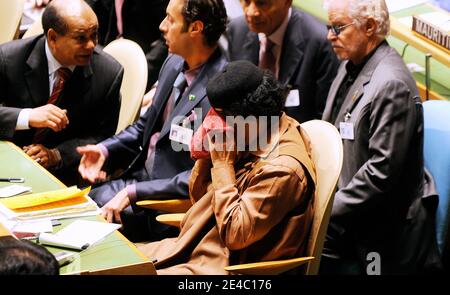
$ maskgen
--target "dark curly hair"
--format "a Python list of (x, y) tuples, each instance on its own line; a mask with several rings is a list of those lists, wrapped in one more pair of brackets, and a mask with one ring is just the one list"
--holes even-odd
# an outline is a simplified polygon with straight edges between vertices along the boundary
[(6, 236), (4, 237), (0, 237), (0, 275), (27, 275), (31, 274), (38, 275), (59, 275), (59, 266), (56, 259), (47, 249), (40, 245), (24, 240), (17, 240), (11, 236)]
[(212, 46), (216, 44), (220, 37), (225, 31), (228, 19), (223, 0), (186, 0), (182, 12), (185, 21), (184, 30), (185, 32), (189, 25), (195, 21), (200, 20), (204, 25), (204, 30), (203, 32), (207, 45)]
[(262, 82), (255, 90), (245, 94), (244, 92), (241, 97), (230, 97), (229, 100), (210, 100), (211, 106), (213, 107), (222, 109), (225, 115), (237, 116), (241, 116), (245, 118), (249, 116), (280, 116), (283, 109), (287, 93), (287, 88), (282, 85), (269, 71), (264, 71)]

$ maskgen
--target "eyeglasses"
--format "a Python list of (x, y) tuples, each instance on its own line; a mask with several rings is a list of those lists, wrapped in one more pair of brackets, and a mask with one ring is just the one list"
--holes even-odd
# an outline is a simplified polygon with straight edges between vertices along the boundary
[(334, 25), (327, 25), (328, 32), (330, 29), (331, 31), (334, 34), (332, 35), (338, 36), (341, 32), (345, 28), (354, 24), (354, 22), (348, 24), (340, 26)]

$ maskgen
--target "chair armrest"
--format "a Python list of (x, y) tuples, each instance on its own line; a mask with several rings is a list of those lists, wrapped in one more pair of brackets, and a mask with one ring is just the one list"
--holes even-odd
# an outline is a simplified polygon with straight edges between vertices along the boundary
[(156, 220), (161, 223), (173, 226), (180, 228), (180, 224), (183, 219), (185, 215), (185, 213), (175, 213), (173, 214), (163, 214), (156, 217)]
[(287, 271), (297, 267), (310, 261), (314, 259), (314, 257), (299, 257), (301, 258), (296, 258), (284, 260), (269, 261), (253, 263), (245, 264), (234, 265), (226, 267), (225, 266), (225, 270), (234, 273), (248, 275), (276, 275)]
[(157, 275), (156, 269), (151, 261), (141, 262), (140, 263), (124, 265), (115, 267), (102, 269), (92, 270), (84, 270), (66, 274), (69, 275)]
[(147, 209), (151, 209), (159, 211), (162, 211), (170, 213), (183, 213), (187, 212), (192, 205), (191, 200), (189, 199), (171, 199), (169, 200), (147, 200), (139, 201), (136, 203), (137, 205)]

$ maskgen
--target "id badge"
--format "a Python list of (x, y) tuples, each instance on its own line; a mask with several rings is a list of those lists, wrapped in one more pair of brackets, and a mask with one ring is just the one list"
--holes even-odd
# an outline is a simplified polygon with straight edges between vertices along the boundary
[(193, 130), (189, 128), (187, 128), (174, 124), (172, 124), (169, 136), (169, 139), (176, 142), (182, 143), (186, 145), (190, 146), (191, 141), (193, 134)]
[(340, 122), (339, 131), (340, 129), (340, 134), (342, 139), (353, 140), (354, 140), (354, 124), (352, 123), (344, 122)]
[(290, 91), (288, 97), (286, 98), (285, 107), (295, 107), (300, 105), (300, 101), (299, 90), (297, 89), (295, 89)]

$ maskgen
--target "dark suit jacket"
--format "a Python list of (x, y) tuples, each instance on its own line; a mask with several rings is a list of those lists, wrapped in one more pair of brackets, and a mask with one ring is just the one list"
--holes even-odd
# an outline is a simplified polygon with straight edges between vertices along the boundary
[[(289, 85), (293, 89), (298, 89), (300, 94), (300, 107), (286, 107), (286, 113), (300, 122), (304, 122), (313, 119), (321, 118), (329, 88), (335, 76), (339, 63), (326, 37), (327, 33), (326, 27), (315, 18), (292, 7), (292, 14), (284, 38), (280, 60), (279, 81), (285, 85)], [(233, 61), (242, 59), (251, 61), (258, 66), (259, 60), (259, 40), (257, 34), (250, 31), (244, 17), (239, 17), (231, 21), (227, 29), (229, 59)]]
[[(400, 56), (386, 43), (382, 43), (365, 65), (349, 90), (335, 122), (331, 122), (338, 128), (346, 113), (350, 113), (350, 118), (346, 121), (354, 125), (354, 140), (343, 139), (344, 162), (333, 206), (324, 254), (336, 252), (342, 259), (357, 259), (365, 271), (367, 253), (376, 252), (381, 255), (381, 273), (411, 273), (423, 271), (429, 255), (435, 250), (434, 219), (434, 202), (424, 197), (423, 132), (423, 115), (421, 102), (415, 82)], [(336, 94), (346, 74), (345, 61), (341, 66), (331, 87), (323, 117), (324, 120), (330, 120)], [(429, 210), (425, 210), (428, 203)]]
[[(146, 55), (149, 70), (147, 90), (155, 83), (162, 64), (167, 57), (168, 51), (164, 41), (161, 40), (161, 34), (159, 26), (166, 14), (166, 10), (169, 0), (125, 0), (122, 9), (122, 16), (123, 32), (122, 37), (134, 41), (140, 45)], [(106, 46), (109, 43), (118, 37), (117, 20), (114, 0), (85, 0), (93, 9), (98, 17), (99, 25), (99, 44)]]
[[(226, 60), (218, 49), (203, 67), (191, 86), (185, 92), (177, 104), (168, 120), (165, 121), (161, 129), (161, 119), (167, 100), (171, 94), (174, 82), (183, 67), (184, 61), (180, 56), (170, 55), (164, 64), (159, 77), (159, 82), (152, 105), (148, 110), (138, 121), (115, 136), (102, 142), (109, 152), (106, 165), (109, 169), (120, 168), (128, 168), (123, 177), (132, 177), (139, 181), (136, 186), (138, 200), (149, 198), (162, 198), (175, 195), (187, 197), (190, 172), (194, 163), (188, 150), (177, 151), (172, 148), (172, 143), (168, 136), (172, 124), (180, 121), (180, 116), (188, 116), (194, 109), (201, 108), (201, 119), (205, 117), (210, 108), (209, 102), (206, 96), (206, 86), (208, 81), (225, 66)], [(153, 171), (145, 171), (145, 164), (151, 135), (161, 130), (160, 137), (156, 144)], [(187, 98), (192, 94), (196, 96), (195, 101)]]
[[(53, 171), (58, 176), (65, 177), (66, 172), (70, 171), (77, 174), (77, 168), (80, 158), (74, 148), (87, 144), (94, 144), (114, 134), (117, 127), (120, 105), (120, 90), (123, 74), (123, 68), (112, 58), (96, 48), (88, 66), (77, 66), (61, 94), (59, 107), (67, 110), (70, 123), (64, 130), (56, 133), (50, 130), (43, 145), (49, 148), (57, 148), (61, 154), (64, 165), (57, 171)], [(45, 38), (41, 35), (33, 38), (14, 41), (0, 46), (0, 103), (4, 105), (0, 107), (0, 138), (4, 140), (11, 140), (19, 146), (31, 144), (35, 129), (20, 131), (15, 131), (16, 124), (19, 113), (23, 108), (35, 108), (46, 104), (50, 96), (49, 91), (48, 64), (45, 52)]]

